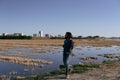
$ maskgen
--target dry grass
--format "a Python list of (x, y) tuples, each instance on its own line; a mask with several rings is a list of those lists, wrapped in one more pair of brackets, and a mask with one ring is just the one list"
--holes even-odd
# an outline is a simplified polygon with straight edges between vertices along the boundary
[(63, 40), (54, 40), (46, 39), (44, 40), (0, 40), (0, 50), (12, 48), (37, 48), (41, 46), (55, 46), (62, 45), (63, 44)]
[[(40, 40), (0, 40), (0, 50), (8, 49), (15, 48), (38, 48), (42, 46), (62, 46), (64, 41), (63, 39), (44, 39)], [(118, 45), (119, 47), (120, 40), (107, 39), (101, 40), (103, 39), (99, 40), (79, 40), (75, 39), (74, 41), (75, 45), (88, 46), (105, 46)]]
[(53, 62), (48, 61), (40, 59), (32, 59), (19, 57), (7, 56), (0, 55), (0, 60), (9, 61), (9, 62), (23, 65), (28, 66), (38, 66), (38, 63), (48, 64), (52, 64)]

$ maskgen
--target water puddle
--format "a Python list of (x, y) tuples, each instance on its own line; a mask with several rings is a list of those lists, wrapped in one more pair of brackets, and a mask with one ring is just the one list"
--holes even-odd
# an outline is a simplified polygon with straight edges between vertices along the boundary
[[(7, 75), (12, 76), (10, 75), (17, 76), (29, 76), (39, 74), (41, 74), (58, 69), (60, 64), (63, 64), (62, 58), (63, 56), (63, 48), (60, 46), (42, 46), (44, 47), (36, 48), (26, 48), (14, 49), (2, 50), (0, 51), (0, 55), (4, 57), (5, 56), (12, 57), (14, 58), (19, 57), (18, 59), (27, 59), (24, 63), (31, 63), (33, 59), (34, 60), (44, 60), (49, 62), (53, 62), (52, 64), (48, 64), (40, 62), (34, 62), (38, 65), (37, 66), (33, 65), (27, 65), (21, 64), (20, 65), (19, 60), (17, 61), (16, 59), (6, 58), (6, 60), (2, 58), (1, 60), (0, 58), (0, 75)], [(118, 60), (120, 57), (120, 46), (105, 47), (101, 47), (83, 46), (76, 46), (73, 51), (73, 53), (71, 57), (70, 55), (69, 62), (71, 64), (76, 64), (84, 62), (103, 62), (105, 60)], [(31, 62), (28, 61), (31, 60)], [(18, 61), (19, 64), (17, 64)], [(8, 59), (10, 60), (7, 60)], [(12, 61), (14, 62), (11, 62)], [(15, 62), (16, 61), (16, 64)]]

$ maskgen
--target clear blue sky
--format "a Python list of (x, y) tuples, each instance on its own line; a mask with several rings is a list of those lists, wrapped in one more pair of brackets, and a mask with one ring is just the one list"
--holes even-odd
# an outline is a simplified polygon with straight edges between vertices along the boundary
[(41, 30), (45, 32), (43, 33), (56, 34), (65, 34), (66, 31), (70, 31), (75, 35), (89, 36), (89, 35), (93, 36), (96, 35), (108, 37), (114, 36), (119, 37), (120, 35), (120, 0), (0, 0), (0, 34), (4, 32), (11, 33), (18, 32), (22, 32), (25, 34), (31, 34), (36, 33)]

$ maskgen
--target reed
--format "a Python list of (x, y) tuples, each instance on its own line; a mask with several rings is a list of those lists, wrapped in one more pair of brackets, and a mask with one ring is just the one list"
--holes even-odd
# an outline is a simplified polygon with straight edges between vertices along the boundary
[(31, 59), (27, 58), (17, 57), (5, 56), (1, 55), (0, 58), (0, 59), (11, 62), (11, 63), (22, 64), (20, 65), (31, 66), (39, 66), (38, 62), (39, 63), (46, 64), (50, 64), (49, 65), (54, 63), (52, 62), (40, 59)]

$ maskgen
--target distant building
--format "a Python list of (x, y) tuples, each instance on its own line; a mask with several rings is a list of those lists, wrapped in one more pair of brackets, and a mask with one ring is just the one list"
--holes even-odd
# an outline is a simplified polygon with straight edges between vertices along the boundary
[(15, 36), (12, 34), (7, 34), (7, 36)]
[(21, 33), (15, 33), (12, 35), (17, 36), (23, 36), (25, 34)]
[(50, 34), (45, 34), (45, 37), (49, 38), (50, 36)]
[(56, 36), (60, 38), (65, 37), (63, 35), (59, 34)]
[(38, 35), (37, 34), (33, 34), (33, 37), (38, 37)]
[(7, 33), (3, 33), (2, 36), (7, 36), (9, 34)]
[(57, 38), (58, 37), (62, 37), (62, 35), (58, 34)]
[(39, 31), (38, 36), (39, 37), (44, 37), (43, 31)]
[(24, 34), (22, 33), (16, 33), (10, 34), (6, 33), (2, 33), (0, 36), (24, 36)]

